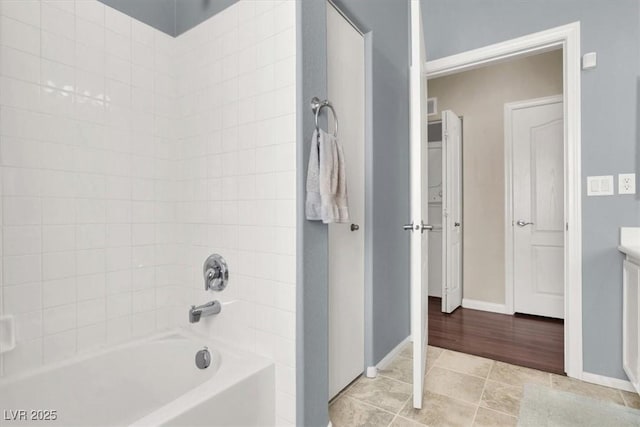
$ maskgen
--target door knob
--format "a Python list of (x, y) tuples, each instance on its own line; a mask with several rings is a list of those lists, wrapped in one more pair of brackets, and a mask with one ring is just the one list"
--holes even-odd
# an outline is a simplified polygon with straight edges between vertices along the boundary
[(455, 222), (454, 225), (454, 227), (459, 227), (461, 225), (460, 222)]
[(350, 226), (350, 230), (353, 231), (351, 232), (359, 230), (359, 228), (360, 228), (358, 224), (351, 224)]
[(516, 223), (518, 226), (523, 227), (527, 225), (533, 225), (533, 222), (527, 222), (523, 220), (518, 220)]
[(428, 231), (430, 231), (434, 229), (433, 225), (425, 224), (425, 223), (421, 221), (421, 231), (423, 234), (425, 230)]
[(403, 230), (408, 231), (413, 231), (414, 226), (412, 221), (412, 223), (403, 225)]

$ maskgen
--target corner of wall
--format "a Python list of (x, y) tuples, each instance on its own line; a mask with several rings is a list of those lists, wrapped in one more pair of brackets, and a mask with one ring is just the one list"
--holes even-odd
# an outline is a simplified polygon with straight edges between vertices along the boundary
[(327, 276), (327, 226), (318, 223), (307, 221), (304, 214), (306, 173), (309, 150), (308, 139), (312, 133), (315, 124), (309, 108), (309, 101), (313, 96), (326, 97), (327, 93), (326, 58), (326, 0), (310, 0), (296, 3), (297, 63), (297, 178), (297, 221), (298, 239), (297, 262), (297, 331), (296, 335), (297, 349), (297, 425), (314, 426), (326, 426), (328, 422), (328, 370), (327, 303), (328, 299)]

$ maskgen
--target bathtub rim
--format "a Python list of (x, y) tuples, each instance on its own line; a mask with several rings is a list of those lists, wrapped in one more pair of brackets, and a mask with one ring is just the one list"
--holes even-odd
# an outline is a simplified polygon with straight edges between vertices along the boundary
[(37, 367), (33, 370), (23, 372), (13, 375), (0, 377), (0, 388), (40, 375), (76, 364), (97, 357), (105, 355), (129, 348), (164, 339), (174, 336), (177, 336), (188, 339), (201, 341), (203, 346), (207, 346), (211, 350), (217, 351), (224, 362), (224, 356), (227, 355), (238, 358), (249, 358), (266, 367), (275, 362), (252, 352), (241, 350), (225, 342), (197, 333), (190, 329), (179, 327), (173, 328), (144, 337), (139, 338), (116, 344), (102, 346), (77, 354), (70, 358)]

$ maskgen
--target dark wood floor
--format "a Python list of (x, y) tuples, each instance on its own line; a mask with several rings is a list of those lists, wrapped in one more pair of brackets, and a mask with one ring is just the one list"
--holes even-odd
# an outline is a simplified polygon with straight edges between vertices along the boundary
[(525, 315), (507, 315), (468, 309), (460, 307), (451, 314), (441, 313), (441, 298), (429, 297), (429, 344), (435, 346), (465, 353), (472, 354), (517, 365), (528, 367), (559, 374), (564, 374), (564, 328), (562, 320)]

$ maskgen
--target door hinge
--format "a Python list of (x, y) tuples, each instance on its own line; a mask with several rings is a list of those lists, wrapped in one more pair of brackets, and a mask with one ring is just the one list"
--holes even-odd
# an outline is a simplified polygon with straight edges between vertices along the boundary
[(566, 227), (566, 231), (568, 231), (569, 227), (569, 225), (567, 221), (566, 225), (565, 229)]

